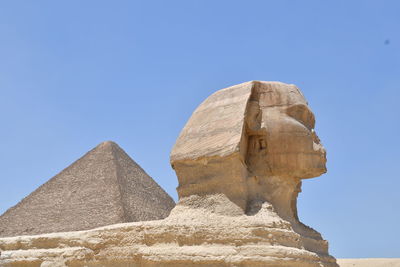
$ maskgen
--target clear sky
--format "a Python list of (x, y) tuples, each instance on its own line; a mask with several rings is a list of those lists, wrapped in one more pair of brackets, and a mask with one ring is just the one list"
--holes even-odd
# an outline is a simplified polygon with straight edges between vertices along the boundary
[(355, 1), (298, 1), (294, 0), (258, 1), (209, 1), (205, 0), (159, 1), (20, 1), (0, 1), (0, 213), (2, 213), (99, 143), (106, 140), (114, 140), (159, 183), (176, 200), (177, 179), (169, 164), (169, 153), (180, 131), (193, 111), (208, 95), (221, 88), (251, 80), (272, 80), (295, 84), (301, 88), (317, 118), (316, 130), (328, 153), (328, 173), (318, 178), (304, 181), (299, 201), (299, 215), (302, 221), (321, 232), (330, 243), (330, 252), (336, 257), (399, 257), (400, 219), (399, 133), (400, 61), (400, 1)]

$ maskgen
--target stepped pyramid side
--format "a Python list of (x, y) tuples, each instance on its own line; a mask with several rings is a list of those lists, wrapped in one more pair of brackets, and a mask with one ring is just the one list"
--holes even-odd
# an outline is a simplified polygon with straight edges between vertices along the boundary
[(0, 236), (6, 236), (29, 235), (54, 232), (84, 230), (111, 224), (135, 221), (161, 219), (166, 217), (175, 204), (171, 197), (149, 176), (115, 143), (109, 141), (100, 144), (33, 192), (16, 205), (5, 212), (0, 218)]

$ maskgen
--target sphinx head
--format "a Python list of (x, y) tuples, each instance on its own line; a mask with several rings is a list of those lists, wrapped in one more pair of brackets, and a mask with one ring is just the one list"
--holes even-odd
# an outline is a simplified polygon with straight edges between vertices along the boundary
[[(192, 195), (206, 195), (220, 193), (224, 194), (233, 202), (245, 210), (251, 202), (257, 199), (278, 203), (291, 202), (300, 189), (300, 180), (318, 176), (327, 171), (325, 165), (326, 161), (325, 152), (314, 130), (315, 118), (302, 94), (296, 86), (277, 82), (268, 82), (252, 81), (220, 90), (210, 96), (196, 109), (182, 131), (171, 153), (171, 163), (177, 174), (179, 182), (178, 193), (180, 198)], [(274, 199), (273, 195), (278, 195), (285, 200)], [(275, 194), (279, 191), (286, 192), (287, 197), (284, 193)]]

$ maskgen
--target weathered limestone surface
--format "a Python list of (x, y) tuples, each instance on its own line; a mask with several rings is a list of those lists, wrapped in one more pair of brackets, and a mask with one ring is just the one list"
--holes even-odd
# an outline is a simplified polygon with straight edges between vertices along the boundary
[(289, 222), (282, 220), (268, 203), (264, 203), (258, 213), (252, 216), (245, 215), (241, 209), (230, 201), (223, 195), (215, 195), (206, 197), (192, 196), (181, 200), (179, 204), (174, 208), (169, 217), (163, 220), (146, 222), (138, 222), (114, 225), (87, 231), (49, 234), (37, 236), (25, 236), (0, 239), (0, 250), (2, 250), (0, 265), (5, 266), (181, 266), (279, 266), (304, 267), (336, 266), (335, 259), (326, 254), (327, 242), (301, 236), (292, 230)]
[(0, 218), (0, 237), (70, 231), (91, 229), (102, 226), (118, 223), (162, 219), (168, 216), (169, 212), (175, 205), (173, 200), (159, 185), (114, 142), (108, 141), (100, 144), (57, 175), (41, 186), (15, 206), (6, 211)]
[(177, 174), (179, 182), (178, 192), (180, 200), (167, 218), (163, 220), (114, 225), (87, 231), (7, 238), (0, 239), (0, 265), (9, 266), (244, 266), (337, 267), (336, 259), (328, 254), (328, 244), (319, 233), (299, 221), (296, 206), (297, 196), (301, 189), (301, 179), (315, 177), (325, 173), (326, 154), (314, 130), (315, 119), (299, 89), (295, 86), (277, 82), (265, 82), (253, 81), (220, 90), (205, 100), (196, 110), (181, 133), (171, 153), (171, 163)]

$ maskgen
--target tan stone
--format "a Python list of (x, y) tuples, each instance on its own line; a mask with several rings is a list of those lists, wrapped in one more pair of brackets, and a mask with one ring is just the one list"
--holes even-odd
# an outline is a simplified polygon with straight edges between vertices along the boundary
[(300, 236), (291, 229), (290, 223), (281, 219), (273, 209), (266, 201), (256, 215), (250, 216), (244, 215), (241, 209), (221, 194), (204, 197), (192, 196), (181, 200), (167, 219), (156, 221), (127, 223), (114, 225), (87, 231), (49, 234), (37, 236), (27, 236), (6, 238), (0, 239), (0, 249), (2, 253), (0, 260), (1, 266), (185, 266), (278, 266), (303, 267), (337, 266), (334, 259), (325, 253), (327, 244), (324, 240), (317, 243), (314, 239)]
[(182, 131), (171, 153), (171, 163), (177, 174), (179, 182), (178, 192), (180, 200), (165, 220), (113, 225), (88, 231), (8, 238), (0, 239), (0, 262), (5, 266), (241, 266), (339, 267), (334, 259), (328, 252), (328, 244), (319, 233), (298, 221), (296, 203), (301, 187), (301, 179), (316, 177), (325, 172), (325, 152), (314, 131), (314, 117), (298, 88), (293, 85), (276, 82), (262, 82), (254, 81), (223, 89), (210, 96), (197, 108)]
[(341, 267), (400, 267), (400, 258), (365, 258), (363, 259), (339, 259), (337, 260), (340, 266)]

